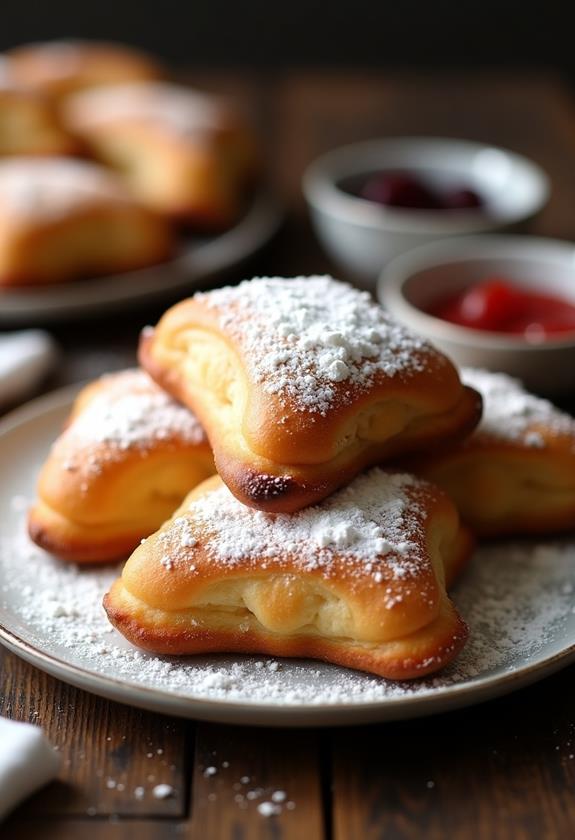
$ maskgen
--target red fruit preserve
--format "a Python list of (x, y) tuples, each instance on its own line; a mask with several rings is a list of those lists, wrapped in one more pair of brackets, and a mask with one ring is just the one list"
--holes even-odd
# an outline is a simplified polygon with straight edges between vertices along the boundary
[(384, 206), (409, 209), (430, 210), (478, 210), (483, 208), (483, 201), (480, 195), (467, 185), (460, 185), (454, 189), (441, 191), (416, 174), (408, 172), (392, 171), (383, 171), (372, 174), (365, 179), (357, 192), (360, 197)]
[(520, 336), (531, 342), (541, 342), (550, 337), (560, 337), (563, 333), (575, 332), (575, 305), (560, 297), (516, 286), (507, 278), (491, 277), (459, 293), (441, 300), (428, 309), (429, 313), (448, 322), (474, 329)]

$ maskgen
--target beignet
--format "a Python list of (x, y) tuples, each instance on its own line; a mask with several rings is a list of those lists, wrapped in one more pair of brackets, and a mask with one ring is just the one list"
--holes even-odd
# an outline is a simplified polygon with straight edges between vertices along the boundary
[(51, 102), (32, 92), (19, 90), (2, 83), (2, 65), (0, 61), (0, 157), (18, 155), (68, 155), (78, 152), (78, 143), (64, 128)]
[(136, 202), (115, 177), (99, 166), (82, 161), (65, 158), (28, 159), (19, 157), (0, 162), (0, 287), (49, 284), (73, 280), (81, 277), (127, 271), (160, 262), (168, 257), (172, 249), (172, 233), (164, 220)]
[(470, 437), (452, 447), (413, 457), (407, 461), (409, 468), (444, 488), (456, 504), (462, 517), (479, 536), (489, 536), (542, 534), (575, 529), (575, 420), (557, 409), (552, 404), (525, 391), (520, 382), (506, 375), (480, 370), (462, 369), (462, 380), (479, 391), (483, 395), (484, 413), (479, 426)]
[(130, 370), (103, 376), (82, 390), (76, 400), (66, 428), (53, 446), (38, 480), (38, 501), (29, 513), (29, 534), (37, 544), (64, 559), (79, 562), (107, 561), (125, 556), (172, 514), (189, 490), (214, 472), (213, 460), (206, 436), (194, 414), (168, 397), (143, 371)]
[(169, 522), (137, 548), (103, 602), (110, 620), (131, 643), (155, 653), (180, 655), (213, 652), (237, 652), (315, 658), (395, 679), (408, 679), (436, 671), (454, 658), (466, 640), (467, 630), (445, 591), (445, 568), (460, 566), (470, 552), (469, 534), (460, 527), (455, 507), (440, 489), (406, 474), (390, 474), (376, 467), (317, 506), (290, 515), (268, 514), (245, 507), (233, 497), (217, 475), (193, 490)]
[(432, 445), (436, 440), (453, 439), (469, 433), (478, 421), (481, 409), (480, 396), (462, 385), (456, 370), (446, 357), (389, 317), (367, 294), (327, 277), (302, 277), (292, 279), (262, 278), (195, 296), (174, 306), (161, 319), (156, 329), (144, 331), (140, 346), (140, 363), (164, 389), (195, 410), (211, 441), (218, 472), (235, 496), (243, 503), (266, 511), (291, 512), (320, 500), (348, 482), (363, 469), (403, 453)]
[(155, 60), (137, 50), (123, 44), (76, 40), (27, 44), (10, 50), (2, 55), (5, 76), (16, 86), (42, 92), (59, 101), (75, 91), (103, 84), (113, 84), (139, 80), (161, 79), (163, 72)]
[(119, 172), (137, 197), (152, 208), (177, 219), (205, 229), (224, 227), (234, 221), (241, 209), (246, 185), (255, 172), (255, 149), (253, 137), (230, 105), (217, 97), (184, 87), (166, 83), (138, 83), (103, 87), (81, 93), (71, 98), (65, 109), (66, 122), (70, 130), (81, 138), (96, 158)]

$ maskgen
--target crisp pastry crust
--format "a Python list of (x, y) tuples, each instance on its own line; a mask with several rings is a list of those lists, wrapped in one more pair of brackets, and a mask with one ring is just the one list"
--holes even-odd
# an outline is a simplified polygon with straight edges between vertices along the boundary
[(526, 535), (569, 531), (575, 529), (575, 420), (557, 409), (552, 404), (525, 391), (520, 382), (505, 375), (465, 368), (461, 373), (463, 380), (483, 395), (484, 411), (481, 423), (470, 437), (454, 446), (411, 458), (404, 463), (415, 472), (442, 486), (455, 502), (463, 518), (479, 536)]
[(361, 470), (402, 453), (427, 447), (439, 440), (454, 440), (470, 432), (478, 421), (482, 405), (475, 391), (463, 387), (455, 369), (445, 356), (389, 318), (366, 294), (326, 277), (258, 279), (191, 298), (176, 305), (163, 316), (156, 329), (143, 331), (140, 347), (140, 363), (161, 386), (196, 412), (212, 444), (218, 472), (236, 497), (245, 504), (267, 511), (291, 512), (322, 499), (351, 480)]
[(395, 679), (408, 679), (436, 671), (454, 658), (464, 643), (468, 631), (445, 592), (445, 568), (460, 566), (470, 550), (469, 536), (461, 529), (453, 503), (437, 488), (406, 474), (389, 474), (376, 467), (321, 504), (292, 515), (264, 514), (241, 505), (216, 475), (192, 491), (172, 519), (136, 550), (103, 602), (111, 622), (134, 644), (156, 653), (191, 654), (220, 651), (317, 658)]
[(116, 178), (98, 165), (66, 158), (33, 159), (16, 157), (0, 163), (0, 287), (49, 284), (67, 281), (87, 276), (127, 271), (160, 262), (168, 257), (172, 249), (172, 233), (166, 221), (136, 202)]
[(79, 151), (78, 142), (65, 130), (57, 113), (51, 102), (44, 97), (32, 92), (15, 89), (2, 83), (2, 68), (0, 64), (0, 157), (19, 155), (70, 155)]
[(136, 83), (103, 87), (78, 94), (67, 103), (64, 116), (69, 129), (80, 138), (100, 161), (117, 170), (140, 199), (154, 209), (180, 220), (206, 229), (227, 226), (236, 219), (243, 203), (246, 184), (253, 178), (256, 162), (254, 139), (239, 116), (228, 103), (216, 97), (189, 88), (166, 83)]
[(143, 371), (129, 370), (104, 376), (82, 390), (75, 403), (66, 429), (53, 446), (38, 480), (38, 501), (29, 513), (29, 533), (38, 545), (67, 560), (78, 562), (100, 562), (124, 557), (145, 537), (159, 527), (181, 502), (189, 490), (215, 471), (207, 439), (198, 421), (189, 410), (176, 403), (157, 387)]
[(151, 80), (163, 77), (163, 71), (155, 60), (137, 50), (121, 44), (75, 40), (27, 44), (4, 53), (3, 59), (4, 75), (15, 86), (42, 92), (59, 101), (72, 92), (103, 84), (112, 84), (140, 80)]

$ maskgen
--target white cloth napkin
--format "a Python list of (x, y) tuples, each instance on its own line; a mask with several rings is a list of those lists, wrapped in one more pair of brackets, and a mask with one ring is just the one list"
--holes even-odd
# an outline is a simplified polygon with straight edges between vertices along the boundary
[(41, 330), (26, 330), (19, 332), (0, 334), (0, 409), (22, 400), (29, 396), (53, 367), (58, 357), (58, 351), (55, 343), (49, 334)]
[(56, 777), (60, 762), (58, 753), (52, 748), (40, 728), (29, 724), (16, 722), (0, 717), (0, 821), (4, 818), (17, 804), (39, 788)]

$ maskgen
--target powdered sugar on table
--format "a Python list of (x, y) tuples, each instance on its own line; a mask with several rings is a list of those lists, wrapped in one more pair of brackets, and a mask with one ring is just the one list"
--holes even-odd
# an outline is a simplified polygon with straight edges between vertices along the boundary
[[(430, 345), (395, 321), (365, 293), (325, 275), (290, 278), (259, 278), (195, 296), (199, 300), (218, 311), (220, 326), (238, 343), (248, 363), (250, 374), (267, 392), (288, 400), (297, 411), (325, 414), (337, 399), (344, 402), (352, 398), (352, 390), (367, 389), (378, 376), (409, 377), (423, 370), (431, 356), (441, 365), (442, 357)], [(349, 390), (342, 389), (341, 384), (349, 385)]]

